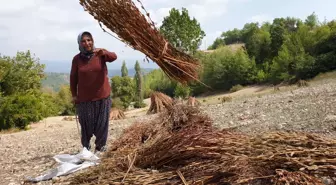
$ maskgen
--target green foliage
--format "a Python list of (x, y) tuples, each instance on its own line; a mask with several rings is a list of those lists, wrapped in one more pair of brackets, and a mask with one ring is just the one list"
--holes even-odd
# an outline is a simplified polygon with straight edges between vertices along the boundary
[(122, 81), (122, 77), (118, 76), (115, 76), (111, 78), (111, 85), (112, 93), (112, 97), (115, 98), (121, 95)]
[(305, 21), (305, 24), (309, 26), (311, 28), (316, 28), (314, 27), (318, 26), (319, 21), (317, 16), (314, 11), (311, 15), (309, 15)]
[(56, 94), (52, 93), (41, 93), (41, 95), (40, 97), (42, 102), (43, 110), (42, 108), (43, 117), (55, 116), (59, 116), (60, 114), (60, 110), (64, 108), (61, 106), (60, 105), (58, 100), (57, 99)]
[(5, 96), (10, 95), (17, 93), (25, 93), (32, 90), (39, 90), (41, 87), (41, 81), (44, 75), (43, 76), (44, 65), (39, 64), (39, 60), (30, 55), (30, 50), (26, 52), (18, 52), (16, 56), (12, 58), (4, 56), (0, 58), (2, 67), (0, 69), (0, 74), (1, 80), (0, 82), (1, 90)]
[[(272, 23), (266, 23), (259, 25), (256, 23), (246, 23), (242, 29), (237, 28), (222, 33), (221, 37), (217, 38), (210, 48), (220, 50), (221, 45), (226, 45), (238, 43), (244, 43), (245, 48), (252, 65), (248, 80), (245, 80), (245, 83), (261, 83), (270, 82), (277, 83), (286, 80), (294, 80), (311, 78), (320, 73), (336, 69), (336, 21), (334, 21), (320, 23), (316, 14), (313, 13), (307, 17), (305, 21), (293, 17), (275, 18)], [(211, 54), (207, 59), (201, 58), (204, 64), (203, 79), (215, 89), (224, 88), (230, 86), (232, 79), (238, 78), (239, 74), (226, 79), (226, 83), (218, 79), (224, 79), (224, 74), (227, 74), (225, 70), (221, 75), (216, 70), (222, 71), (223, 65), (218, 65), (219, 61), (222, 57)], [(198, 87), (196, 92), (201, 92), (199, 86), (193, 86)], [(228, 57), (228, 60), (233, 60), (234, 57)], [(192, 88), (194, 93), (196, 89)]]
[(181, 50), (189, 53), (194, 54), (199, 47), (203, 38), (204, 38), (205, 34), (197, 20), (195, 18), (191, 19), (187, 9), (183, 8), (181, 12), (173, 7), (169, 12), (169, 16), (165, 17), (160, 28), (160, 31), (171, 44), (175, 47)]
[(208, 50), (212, 50), (220, 47), (225, 45), (225, 41), (221, 38), (216, 38), (213, 44), (208, 47)]
[(134, 99), (135, 93), (135, 85), (133, 81), (130, 77), (123, 77), (121, 81), (121, 94), (117, 97), (120, 97), (121, 102), (122, 100), (123, 106), (126, 110)]
[[(226, 45), (238, 43), (242, 43), (243, 41), (242, 37), (242, 33), (239, 29), (235, 28), (235, 29), (227, 31), (228, 32), (223, 32), (221, 36), (222, 37), (224, 41), (223, 43), (228, 44)], [(219, 46), (221, 45), (216, 45)], [(217, 48), (219, 47), (214, 47)]]
[[(122, 77), (118, 76), (116, 76), (111, 79), (112, 95), (112, 97), (115, 102), (116, 100), (118, 104), (120, 103), (118, 102), (120, 100), (123, 103), (121, 103), (124, 109), (127, 109), (131, 103), (134, 99), (136, 90), (134, 81), (129, 77), (127, 76)], [(120, 99), (118, 100), (117, 100), (117, 98)]]
[(174, 96), (175, 86), (176, 88), (176, 83), (175, 81), (171, 81), (161, 69), (157, 69), (152, 71), (146, 75), (144, 76), (145, 88), (145, 93), (144, 91), (145, 98), (148, 98), (149, 97), (151, 92), (154, 91), (159, 91), (164, 93), (168, 95), (169, 96)]
[(240, 49), (234, 52), (227, 47), (220, 48), (203, 59), (203, 65), (204, 69), (203, 80), (206, 84), (211, 86), (213, 88), (220, 90), (228, 90), (234, 85), (240, 84), (244, 85), (246, 84), (253, 83), (256, 72), (255, 62), (249, 58), (247, 53), (244, 50)]
[(74, 115), (75, 113), (75, 107), (73, 103), (72, 102), (72, 98), (71, 94), (70, 87), (69, 85), (64, 85), (60, 87), (60, 89), (55, 98), (57, 102), (59, 109), (59, 114), (62, 115)]
[(42, 80), (42, 87), (49, 88), (50, 88), (54, 91), (57, 92), (59, 91), (61, 86), (64, 85), (69, 85), (69, 82), (70, 78), (69, 74), (63, 73), (59, 73), (49, 72), (44, 74), (46, 75), (45, 79)]
[(41, 91), (41, 82), (44, 78), (43, 69), (44, 71), (44, 65), (39, 64), (39, 60), (35, 58), (28, 52), (18, 52), (15, 57), (4, 56), (0, 58), (0, 130), (14, 128), (25, 129), (30, 123), (39, 121), (45, 117), (58, 115), (59, 107), (52, 91), (48, 93)]
[(234, 85), (230, 90), (230, 92), (233, 92), (231, 93), (236, 92), (243, 89), (243, 86), (239, 84), (238, 85)]
[(134, 104), (134, 108), (142, 108), (146, 107), (146, 104), (144, 102), (140, 102), (136, 101)]
[(260, 29), (256, 29), (254, 33), (251, 34), (251, 36), (246, 38), (246, 48), (248, 53), (250, 57), (255, 57), (256, 63), (258, 64), (262, 64), (269, 56), (271, 51), (270, 49), (271, 41), (271, 37), (270, 33), (264, 30)]
[(135, 82), (136, 89), (135, 96), (135, 103), (134, 107), (136, 108), (140, 108), (145, 107), (145, 104), (143, 102), (143, 78), (141, 73), (141, 69), (140, 65), (138, 61), (136, 61), (135, 68), (136, 73), (134, 78)]
[(124, 60), (122, 65), (121, 72), (121, 76), (124, 77), (128, 76), (128, 70), (125, 62)]
[(47, 113), (45, 111), (45, 107), (42, 101), (36, 94), (32, 93), (18, 94), (13, 94), (9, 96), (5, 97), (1, 100), (0, 113), (0, 130), (15, 128), (25, 129), (30, 123), (35, 122), (42, 120)]
[(180, 98), (184, 98), (182, 99), (189, 97), (189, 96), (191, 92), (191, 91), (190, 87), (186, 86), (187, 85), (183, 85), (179, 83), (178, 83), (175, 88), (175, 89), (174, 93), (175, 97)]
[(113, 98), (112, 101), (112, 106), (113, 108), (124, 109), (123, 102), (119, 99), (121, 98), (116, 97), (118, 98)]

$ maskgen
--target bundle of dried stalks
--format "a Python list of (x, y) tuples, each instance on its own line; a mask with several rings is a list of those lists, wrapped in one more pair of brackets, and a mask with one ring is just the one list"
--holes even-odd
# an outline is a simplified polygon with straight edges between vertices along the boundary
[(162, 112), (167, 109), (171, 109), (173, 103), (173, 99), (170, 97), (162, 93), (158, 92), (153, 92), (151, 95), (151, 104), (149, 109), (147, 113), (148, 114), (154, 114)]
[(108, 152), (101, 165), (86, 173), (79, 175), (72, 180), (72, 184), (117, 184), (123, 182), (123, 184), (229, 184), (272, 184), (277, 185), (294, 184), (307, 184), (321, 185), (320, 180), (316, 177), (336, 177), (336, 140), (324, 138), (317, 135), (301, 133), (272, 133), (253, 137), (238, 133), (218, 130), (212, 127), (211, 122), (207, 116), (201, 114), (196, 108), (181, 105), (175, 106), (152, 123), (139, 124), (135, 127), (126, 130), (120, 141), (112, 144), (114, 148)]
[(115, 108), (112, 108), (110, 112), (110, 116), (109, 119), (112, 120), (118, 120), (125, 119), (126, 117), (123, 111), (119, 109)]
[[(170, 77), (182, 83), (197, 79), (198, 77), (197, 73), (200, 65), (198, 61), (189, 55), (174, 48), (159, 32), (150, 18), (148, 12), (147, 15), (148, 19), (146, 18), (131, 0), (102, 0), (98, 1), (86, 0), (80, 0), (80, 4), (97, 20), (98, 20), (100, 25), (103, 24), (110, 30), (118, 35), (120, 39), (131, 47), (143, 53), (152, 60), (156, 62), (165, 73)], [(144, 8), (141, 4), (142, 10)], [(140, 3), (142, 3), (138, 0), (136, 0)]]
[(199, 101), (194, 97), (189, 97), (187, 103), (188, 106), (197, 107), (201, 105)]
[(274, 179), (274, 185), (324, 185), (320, 180), (314, 177), (301, 172), (289, 172), (285, 170), (277, 170), (276, 172), (277, 174)]

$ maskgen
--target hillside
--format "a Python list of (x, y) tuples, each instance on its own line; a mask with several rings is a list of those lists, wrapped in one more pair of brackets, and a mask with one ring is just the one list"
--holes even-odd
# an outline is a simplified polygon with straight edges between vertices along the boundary
[(60, 86), (69, 84), (70, 80), (70, 78), (69, 74), (63, 73), (58, 73), (48, 72), (50, 73), (46, 73), (46, 77), (42, 82), (42, 86), (45, 88), (50, 88), (55, 91), (57, 92), (59, 90)]
[[(227, 103), (219, 103), (210, 105), (206, 102), (201, 101), (203, 111), (209, 115), (214, 122), (216, 127), (234, 130), (253, 135), (260, 133), (272, 131), (304, 131), (334, 137), (336, 133), (336, 101), (335, 97), (336, 79), (329, 79), (316, 82), (312, 82), (309, 87), (299, 88), (293, 87), (289, 90), (284, 90), (284, 86), (280, 91), (264, 95), (242, 97)], [(80, 140), (75, 121), (63, 121), (61, 117), (53, 117), (32, 125), (33, 128), (24, 132), (2, 135), (0, 142), (1, 146), (0, 151), (2, 155), (0, 158), (0, 164), (5, 167), (0, 175), (0, 184), (6, 183), (19, 184), (27, 176), (37, 176), (52, 168), (56, 167), (52, 156), (62, 153), (76, 153), (80, 149)], [(109, 141), (117, 139), (124, 129), (136, 122), (150, 120), (159, 115), (145, 115), (133, 117), (134, 115), (128, 113), (125, 120), (111, 122), (109, 131), (110, 131)], [(45, 182), (42, 184), (67, 184), (68, 176)], [(34, 170), (31, 166), (35, 165)]]

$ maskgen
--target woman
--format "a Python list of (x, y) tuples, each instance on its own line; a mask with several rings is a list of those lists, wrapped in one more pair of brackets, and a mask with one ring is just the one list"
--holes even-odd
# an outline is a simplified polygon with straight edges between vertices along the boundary
[(70, 78), (70, 85), (73, 101), (76, 105), (79, 120), (81, 127), (81, 142), (83, 146), (89, 150), (91, 149), (90, 140), (94, 134), (96, 138), (95, 145), (95, 152), (102, 152), (106, 150), (106, 145), (108, 133), (109, 113), (111, 106), (111, 102), (110, 95), (111, 89), (107, 75), (108, 73), (106, 62), (113, 62), (118, 58), (114, 52), (110, 52), (105, 49), (95, 48), (92, 35), (88, 32), (79, 33), (78, 39), (79, 49), (80, 53), (73, 57)]

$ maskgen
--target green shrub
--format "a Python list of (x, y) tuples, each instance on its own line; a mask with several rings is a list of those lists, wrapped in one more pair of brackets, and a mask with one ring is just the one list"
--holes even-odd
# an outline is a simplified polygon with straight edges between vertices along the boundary
[(204, 68), (203, 75), (203, 80), (206, 84), (211, 86), (214, 90), (229, 90), (232, 86), (240, 84), (242, 85), (246, 85), (254, 82), (257, 70), (254, 60), (251, 60), (245, 50), (239, 49), (237, 51), (233, 51), (229, 48), (223, 47), (210, 54), (202, 59), (203, 67)]
[(231, 93), (236, 92), (243, 89), (243, 86), (239, 84), (234, 86), (230, 89), (230, 91)]
[(134, 108), (142, 108), (146, 107), (146, 104), (143, 102), (135, 102), (134, 104)]
[(190, 91), (190, 87), (182, 85), (183, 84), (177, 84), (174, 92), (175, 97), (180, 97), (184, 99), (185, 98), (189, 97), (191, 89)]
[(25, 129), (30, 123), (35, 122), (42, 120), (45, 113), (45, 108), (41, 99), (36, 95), (32, 93), (25, 94), (17, 94), (9, 96), (2, 99), (2, 103), (0, 109), (0, 130), (3, 130), (13, 128)]
[(55, 95), (55, 100), (59, 108), (59, 115), (66, 116), (70, 115), (74, 115), (75, 113), (75, 107), (73, 103), (72, 102), (72, 96), (70, 91), (70, 87), (68, 85), (64, 85), (62, 86), (61, 86), (60, 90), (56, 96)]
[(112, 101), (112, 108), (124, 109), (123, 104), (123, 102), (119, 99), (121, 98), (113, 98)]

